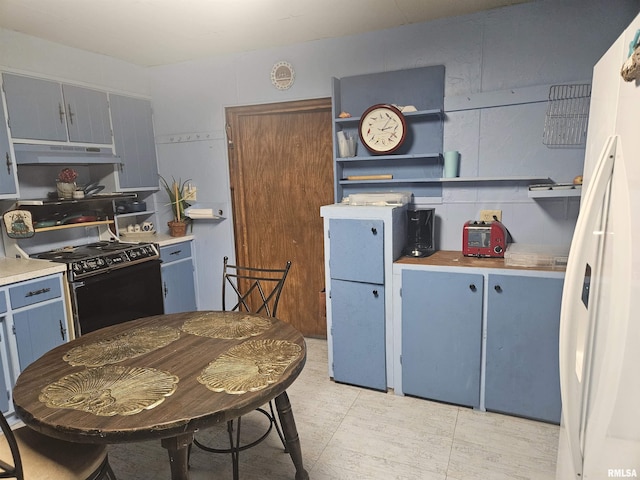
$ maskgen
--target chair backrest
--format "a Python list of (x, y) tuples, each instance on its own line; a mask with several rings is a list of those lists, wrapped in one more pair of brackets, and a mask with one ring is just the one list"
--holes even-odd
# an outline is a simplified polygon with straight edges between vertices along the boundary
[(4, 415), (5, 414), (0, 414), (0, 427), (11, 452), (13, 459), (13, 465), (7, 463), (7, 459), (0, 459), (0, 478), (15, 478), (19, 480), (24, 480), (24, 474), (18, 446), (15, 436)]
[[(227, 311), (243, 311), (262, 314), (271, 317), (276, 316), (281, 293), (291, 265), (289, 260), (282, 269), (247, 267), (228, 264), (228, 257), (224, 257), (222, 297), (222, 310)], [(226, 309), (226, 292), (227, 288), (233, 289), (237, 302), (232, 308)]]

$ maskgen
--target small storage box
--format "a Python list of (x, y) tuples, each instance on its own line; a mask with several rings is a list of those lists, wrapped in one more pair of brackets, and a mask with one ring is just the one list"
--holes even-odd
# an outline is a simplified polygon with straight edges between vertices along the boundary
[(385, 192), (381, 193), (367, 193), (349, 194), (347, 204), (357, 206), (378, 206), (401, 205), (408, 204), (411, 200), (412, 192)]
[(569, 250), (569, 246), (543, 245), (537, 245), (514, 243), (508, 245), (504, 258), (506, 266), (528, 267), (555, 267), (562, 268), (566, 267), (568, 258)]

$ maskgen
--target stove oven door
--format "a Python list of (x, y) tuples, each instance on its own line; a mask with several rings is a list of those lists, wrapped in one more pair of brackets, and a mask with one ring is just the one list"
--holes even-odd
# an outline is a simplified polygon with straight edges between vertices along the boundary
[(146, 262), (95, 275), (71, 284), (74, 319), (77, 336), (108, 326), (121, 323), (141, 317), (163, 314), (162, 283), (161, 279), (160, 260), (151, 260)]

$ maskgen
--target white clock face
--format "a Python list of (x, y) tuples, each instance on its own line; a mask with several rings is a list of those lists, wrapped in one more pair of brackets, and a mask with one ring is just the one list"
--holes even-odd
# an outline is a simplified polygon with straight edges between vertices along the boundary
[(360, 137), (365, 147), (374, 153), (391, 153), (401, 146), (404, 141), (406, 132), (406, 126), (404, 118), (401, 112), (396, 108), (390, 105), (377, 105), (368, 109), (361, 118), (360, 123)]

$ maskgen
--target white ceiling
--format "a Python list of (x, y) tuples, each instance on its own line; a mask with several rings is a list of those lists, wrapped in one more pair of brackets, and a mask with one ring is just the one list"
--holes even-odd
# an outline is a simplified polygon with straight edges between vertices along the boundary
[(0, 0), (0, 27), (81, 49), (114, 57), (140, 66), (154, 66), (181, 62), (216, 55), (276, 47), (320, 39), (343, 36), (384, 29), (446, 17), (460, 15), (530, 1), (526, 0)]

